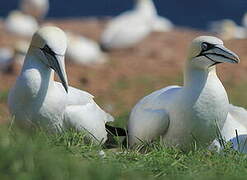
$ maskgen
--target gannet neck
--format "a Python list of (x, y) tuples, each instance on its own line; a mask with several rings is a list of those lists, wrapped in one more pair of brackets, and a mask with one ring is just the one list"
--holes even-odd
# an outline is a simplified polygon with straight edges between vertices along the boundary
[(157, 14), (157, 12), (154, 4), (152, 0), (138, 0), (136, 4), (136, 7), (135, 7), (137, 11), (143, 14), (144, 16), (149, 17)]
[(32, 96), (35, 96), (43, 92), (44, 93), (46, 93), (48, 89), (48, 88), (52, 86), (54, 82), (54, 71), (41, 61), (39, 59), (35, 53), (29, 50), (26, 56), (23, 66), (20, 76), (20, 78), (25, 88), (29, 89)]
[(196, 68), (192, 66), (187, 64), (185, 67), (184, 74), (184, 86), (188, 86), (192, 87), (194, 86), (201, 87), (205, 86), (206, 83), (211, 81), (208, 81), (208, 77), (210, 77), (218, 79), (218, 77), (216, 73), (216, 68), (217, 67), (213, 66), (209, 68), (204, 69)]

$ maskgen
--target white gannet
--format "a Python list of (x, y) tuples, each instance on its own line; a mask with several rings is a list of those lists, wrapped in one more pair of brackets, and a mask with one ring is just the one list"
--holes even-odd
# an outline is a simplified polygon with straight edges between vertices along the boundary
[(238, 63), (239, 59), (238, 56), (223, 46), (223, 42), (217, 38), (209, 36), (202, 36), (193, 40), (185, 66), (184, 77), (184, 87), (174, 86), (170, 86), (160, 90), (156, 91), (140, 100), (132, 110), (128, 124), (128, 139), (130, 146), (140, 143), (143, 141), (151, 141), (158, 137), (162, 137), (165, 144), (169, 146), (177, 146), (187, 151), (195, 141), (199, 145), (205, 145), (211, 142), (216, 136), (216, 121), (220, 128), (222, 128), (227, 116), (229, 103), (226, 92), (221, 82), (218, 78), (216, 72), (216, 64), (225, 62), (232, 63)]
[[(47, 26), (39, 29), (33, 36), (22, 70), (9, 94), (8, 103), (9, 109), (11, 113), (15, 118), (16, 123), (25, 127), (43, 126), (50, 131), (60, 130), (60, 128), (65, 128), (72, 127), (78, 130), (85, 130), (98, 141), (103, 142), (107, 139), (107, 132), (105, 128), (105, 123), (110, 122), (114, 120), (112, 116), (102, 110), (94, 101), (92, 95), (84, 91), (68, 86), (67, 76), (66, 74), (64, 62), (64, 57), (67, 45), (67, 39), (65, 33), (60, 29), (56, 27), (51, 27)], [(54, 82), (54, 71), (57, 73), (62, 83)]]
[(153, 29), (153, 20), (155, 16), (156, 18), (157, 13), (154, 5), (152, 1), (153, 0), (137, 0), (135, 7), (132, 11), (128, 11), (124, 13), (121, 14), (113, 19), (107, 24), (106, 28), (103, 32), (101, 38), (101, 42), (100, 42), (103, 49), (115, 49), (132, 47), (138, 43), (150, 34)]
[(87, 65), (101, 64), (106, 62), (107, 61), (107, 57), (101, 50), (99, 45), (94, 41), (85, 37), (81, 36), (69, 32), (67, 33), (66, 33), (68, 40), (68, 45), (66, 53), (66, 55), (68, 58), (70, 60), (78, 64)]
[(49, 7), (49, 0), (21, 0), (20, 3), (20, 7), (23, 13), (30, 15), (34, 17), (39, 20), (40, 19), (44, 18), (47, 13), (48, 13)]
[(217, 33), (220, 37), (221, 38), (225, 40), (234, 39), (242, 39), (247, 37), (247, 33), (244, 27), (240, 26), (238, 26), (233, 20), (227, 19), (223, 19), (225, 20), (211, 22), (210, 27), (210, 31), (214, 33)]
[(37, 30), (39, 26), (37, 22), (34, 17), (21, 13), (23, 12), (17, 11), (12, 11), (8, 16), (5, 21), (5, 28), (8, 32), (21, 36), (28, 37), (32, 37), (32, 36)]
[(14, 64), (13, 60), (14, 52), (11, 48), (3, 47), (4, 48), (0, 48), (0, 72), (11, 72), (13, 69), (13, 62)]

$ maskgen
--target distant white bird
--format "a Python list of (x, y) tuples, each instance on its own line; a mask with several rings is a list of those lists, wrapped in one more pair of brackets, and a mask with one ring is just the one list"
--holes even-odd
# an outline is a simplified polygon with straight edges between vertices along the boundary
[(187, 150), (191, 149), (194, 142), (198, 145), (206, 146), (209, 143), (216, 137), (216, 121), (220, 128), (222, 128), (227, 117), (229, 104), (226, 92), (216, 73), (216, 64), (225, 62), (232, 63), (238, 63), (239, 59), (238, 56), (223, 46), (223, 42), (218, 38), (207, 36), (202, 36), (193, 40), (185, 66), (184, 79), (184, 87), (174, 86), (170, 86), (160, 90), (156, 91), (140, 100), (132, 110), (128, 124), (129, 142), (130, 146), (141, 143), (141, 141), (151, 141), (161, 136), (166, 145), (171, 146), (177, 146), (183, 150)]
[(146, 37), (152, 32), (153, 28), (153, 19), (156, 17), (157, 13), (155, 7), (152, 1), (153, 0), (137, 0), (136, 6), (135, 7), (132, 11), (128, 11), (126, 12), (121, 14), (115, 18), (111, 20), (102, 34), (101, 40), (101, 44), (103, 48), (104, 49), (115, 49), (132, 47), (138, 43)]
[(66, 52), (66, 56), (72, 61), (78, 64), (87, 65), (101, 64), (106, 62), (107, 60), (107, 56), (101, 50), (99, 45), (94, 41), (85, 37), (81, 36), (71, 33), (66, 33), (68, 40), (68, 47)]
[[(94, 101), (92, 95), (84, 91), (68, 86), (67, 76), (65, 71), (64, 58), (67, 45), (67, 39), (65, 34), (61, 29), (54, 27), (43, 27), (36, 32), (33, 37), (21, 72), (17, 79), (16, 83), (10, 92), (8, 102), (9, 108), (11, 113), (15, 118), (15, 122), (25, 127), (39, 126), (43, 126), (50, 131), (56, 131), (62, 128), (72, 127), (80, 131), (86, 131), (99, 142), (105, 142), (107, 138), (107, 132), (105, 128), (105, 123), (110, 122), (114, 120), (112, 116), (104, 112)], [(62, 83), (54, 82), (54, 71), (57, 73)]]
[(5, 21), (5, 27), (7, 31), (20, 36), (28, 37), (32, 37), (32, 36), (37, 30), (39, 26), (37, 22), (34, 17), (21, 13), (23, 12), (17, 11), (12, 11), (8, 16)]
[(7, 47), (5, 48), (0, 48), (0, 72), (11, 72), (13, 69), (13, 60), (14, 52), (11, 48), (7, 48)]
[(242, 39), (247, 37), (247, 32), (244, 27), (239, 26), (232, 20), (228, 19), (224, 19), (224, 20), (212, 22), (210, 25), (210, 31), (218, 34), (221, 38), (225, 40), (234, 39)]
[(26, 14), (30, 15), (36, 18), (37, 19), (41, 19), (48, 13), (49, 7), (49, 0), (21, 0), (20, 3), (20, 7), (22, 11)]

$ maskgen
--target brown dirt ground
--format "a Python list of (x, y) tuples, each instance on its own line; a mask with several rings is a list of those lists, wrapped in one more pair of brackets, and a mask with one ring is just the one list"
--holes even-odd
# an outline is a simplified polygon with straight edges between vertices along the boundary
[[(66, 68), (70, 85), (88, 91), (96, 97), (96, 101), (105, 109), (111, 112), (114, 116), (118, 116), (124, 113), (129, 112), (138, 99), (156, 89), (175, 83), (181, 84), (182, 78), (182, 69), (188, 47), (192, 39), (199, 35), (208, 34), (207, 32), (200, 32), (189, 29), (178, 28), (173, 31), (165, 33), (153, 33), (142, 42), (133, 48), (115, 51), (109, 53), (110, 60), (108, 64), (90, 67), (80, 66), (70, 63), (68, 58)], [(239, 82), (245, 80), (247, 67), (247, 39), (243, 40), (230, 40), (225, 42), (225, 46), (229, 48), (238, 54), (242, 60), (240, 65), (235, 65), (223, 64), (218, 67), (219, 77), (225, 82)], [(69, 19), (67, 20), (52, 20), (47, 23), (52, 23), (66, 30), (72, 31), (98, 41), (107, 20), (86, 19)], [(20, 68), (16, 68), (14, 74), (0, 74), (0, 91), (7, 91), (13, 84)], [(2, 23), (0, 23), (0, 47), (5, 46), (12, 46), (16, 40), (21, 38), (11, 35), (4, 31)], [(0, 115), (0, 121), (5, 121), (8, 119), (8, 111), (5, 102), (0, 102), (0, 108), (2, 112)]]

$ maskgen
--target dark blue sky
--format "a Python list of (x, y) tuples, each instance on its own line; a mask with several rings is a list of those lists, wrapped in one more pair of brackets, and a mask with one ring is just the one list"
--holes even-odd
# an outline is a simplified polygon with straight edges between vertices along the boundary
[[(197, 28), (205, 28), (209, 21), (216, 20), (224, 18), (228, 18), (233, 19), (238, 23), (240, 23), (244, 12), (247, 12), (247, 0), (154, 0), (159, 13), (160, 14), (167, 17), (172, 20), (176, 24), (182, 26), (187, 26)], [(71, 17), (94, 16), (116, 15), (123, 11), (132, 7), (133, 0), (50, 0), (50, 9), (48, 17), (55, 18)], [(18, 7), (18, 0), (0, 0), (2, 1), (0, 9), (0, 16), (5, 16), (9, 11), (14, 9)]]

